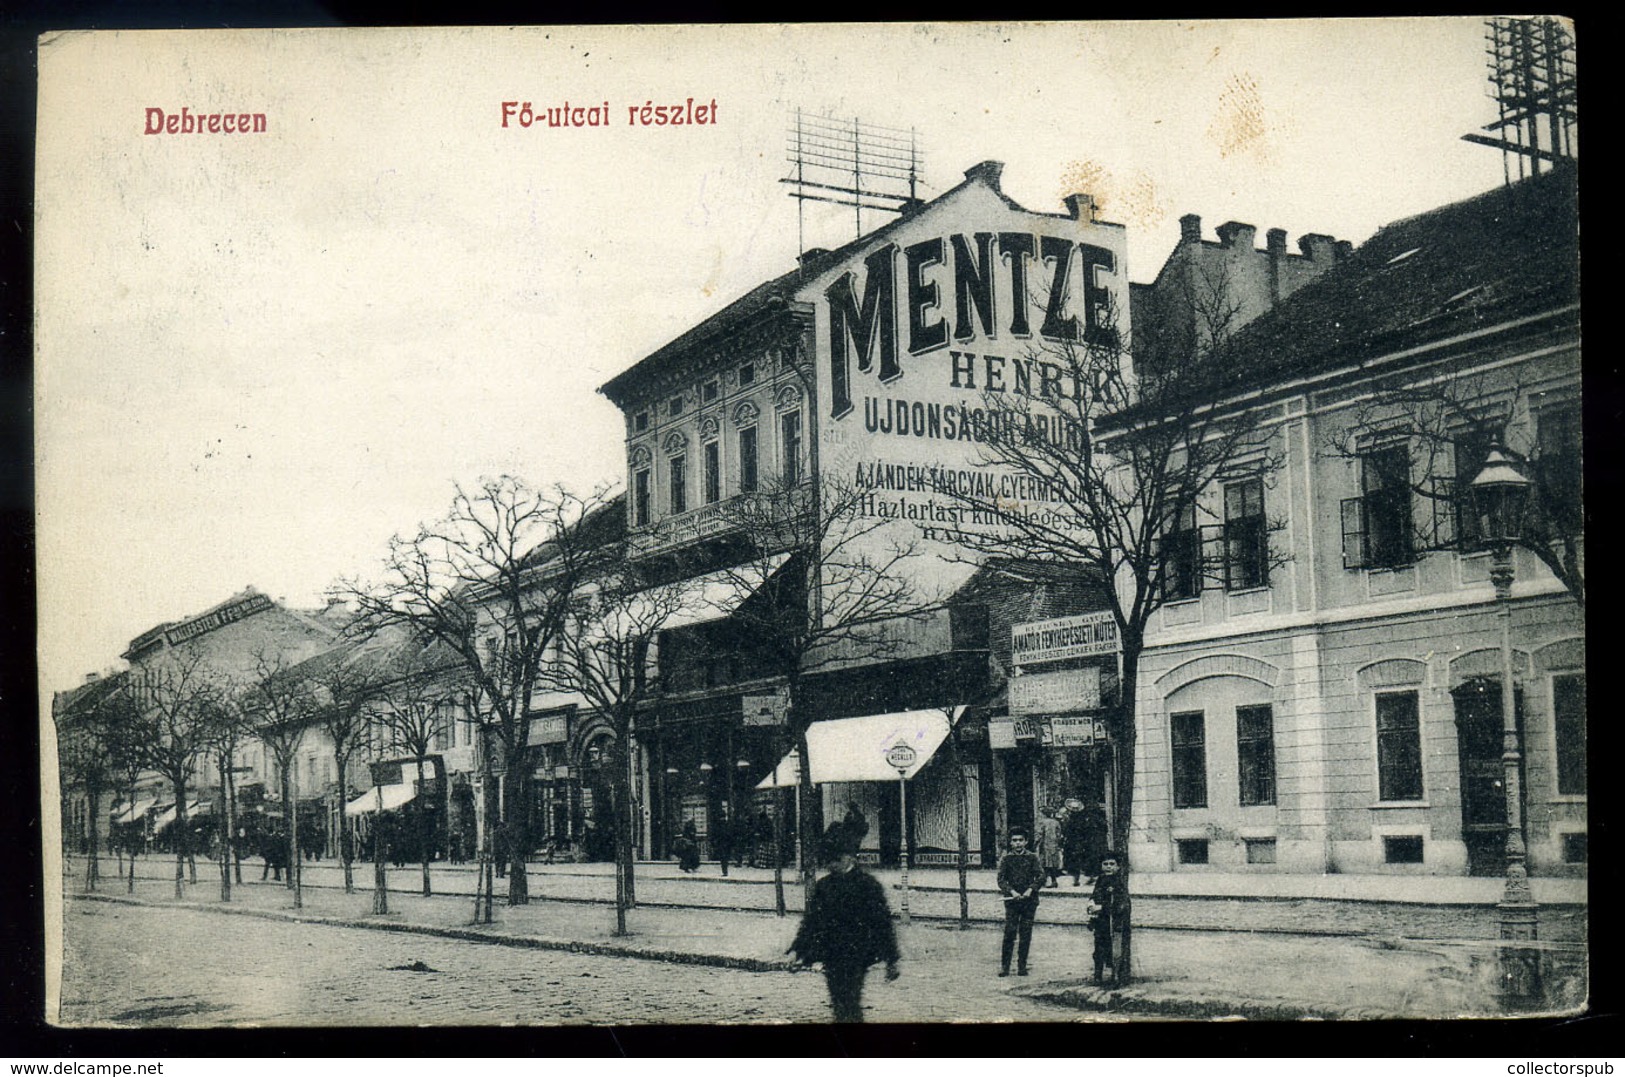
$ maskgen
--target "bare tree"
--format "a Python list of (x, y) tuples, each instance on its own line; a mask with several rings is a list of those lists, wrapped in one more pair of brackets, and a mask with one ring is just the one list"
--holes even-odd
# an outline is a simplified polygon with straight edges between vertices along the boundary
[[(126, 676), (116, 690), (100, 702), (96, 711), (99, 736), (108, 757), (112, 779), (127, 806), (126, 811), (134, 813), (137, 784), (147, 766), (146, 746), (143, 739), (147, 730), (131, 682)], [(124, 871), (123, 852), (128, 852), (127, 893), (134, 893), (135, 862), (140, 850), (140, 843), (132, 839), (120, 842), (110, 826), (109, 839), (120, 852), (120, 872)]]
[(338, 784), (340, 828), (339, 851), (346, 894), (354, 891), (353, 867), (354, 851), (353, 833), (348, 820), (348, 776), (353, 759), (367, 740), (369, 706), (380, 694), (388, 678), (380, 647), (370, 647), (364, 644), (336, 648), (309, 661), (305, 666), (305, 676), (312, 692), (313, 724), (326, 735), (332, 746)]
[(1585, 584), (1582, 554), (1584, 527), (1578, 404), (1546, 414), (1537, 425), (1532, 413), (1530, 392), (1518, 379), (1480, 374), (1463, 377), (1437, 377), (1421, 384), (1389, 383), (1356, 404), (1348, 421), (1327, 433), (1322, 451), (1330, 457), (1359, 461), (1373, 445), (1402, 446), (1406, 451), (1409, 485), (1416, 510), (1410, 514), (1409, 551), (1420, 552), (1479, 549), (1482, 537), (1469, 485), (1490, 449), (1500, 447), (1514, 459), (1533, 486), (1517, 545), (1533, 553), (1585, 609)]
[[(838, 664), (883, 661), (898, 652), (909, 624), (922, 618), (930, 607), (918, 593), (904, 563), (918, 554), (918, 543), (885, 520), (862, 512), (867, 493), (845, 478), (827, 475), (817, 481), (811, 482), (790, 474), (725, 504), (727, 526), (741, 539), (747, 556), (723, 573), (737, 590), (763, 592), (732, 614), (784, 684), (789, 700), (785, 747), (799, 748), (798, 812), (801, 882), (810, 899), (818, 837), (806, 729), (818, 717), (802, 705), (804, 678)], [(775, 885), (778, 908), (783, 912), (782, 853), (775, 852)], [(782, 812), (776, 814), (776, 845), (783, 847)]]
[[(223, 701), (221, 689), (196, 650), (174, 647), (131, 673), (131, 689), (140, 709), (134, 733), (142, 747), (143, 763), (169, 782), (175, 795), (175, 816), (171, 824), (176, 828), (175, 897), (183, 898), (190, 839), (187, 798), (194, 771), (210, 743)], [(195, 862), (191, 871), (195, 882)]]
[(369, 631), (396, 624), (411, 628), (422, 641), (437, 641), (451, 650), (463, 667), (472, 697), (481, 701), (474, 718), (501, 749), (504, 765), (501, 832), (509, 868), (509, 905), (529, 902), (525, 862), (529, 844), (529, 768), (527, 756), (531, 700), (546, 664), (545, 656), (565, 629), (571, 603), (595, 556), (587, 523), (605, 500), (602, 492), (580, 497), (559, 487), (540, 491), (520, 479), (505, 476), (485, 481), (471, 491), (458, 485), (448, 514), (409, 537), (392, 538), (382, 574), (374, 583), (346, 582), (342, 595), (358, 608), (358, 627)]
[[(1074, 568), (1081, 584), (1099, 580), (1120, 638), (1121, 694), (1108, 723), (1113, 741), (1113, 833), (1120, 843), (1129, 834), (1133, 813), (1138, 672), (1150, 619), (1170, 596), (1172, 539), (1212, 513), (1206, 495), (1227, 480), (1254, 476), (1268, 481), (1279, 465), (1280, 448), (1246, 408), (1220, 408), (1224, 350), (1240, 310), (1214, 285), (1193, 294), (1191, 327), (1162, 333), (1156, 324), (1136, 328), (1135, 364), (1117, 328), (1117, 311), (1108, 305), (1090, 338), (1050, 343), (1018, 362), (1030, 364), (1032, 392), (983, 393), (984, 418), (975, 425), (983, 466), (1017, 476), (1032, 494), (1027, 500), (1007, 500), (979, 487), (945, 489), (971, 522), (952, 535), (970, 555)], [(1244, 536), (1267, 565), (1285, 560), (1260, 534)], [(1124, 925), (1125, 960), (1130, 950), (1130, 930)]]
[(115, 773), (104, 735), (95, 713), (62, 716), (68, 720), (59, 720), (57, 741), (58, 759), (64, 794), (64, 818), (68, 814), (65, 809), (67, 794), (75, 786), (82, 791), (88, 803), (85, 889), (94, 892), (99, 881), (98, 835), (101, 797), (114, 783)]
[(288, 865), (286, 885), (293, 891), (293, 908), (303, 908), (302, 878), (299, 839), (298, 793), (295, 778), (298, 754), (313, 720), (315, 707), (310, 684), (293, 670), (282, 654), (262, 651), (254, 655), (253, 678), (240, 694), (240, 705), (255, 734), (271, 752), (279, 773), (279, 784), (285, 819)]
[[(414, 816), (418, 823), (416, 837), (422, 871), (422, 895), (432, 895), (430, 865), (433, 850), (434, 816), (425, 807), (425, 764), (436, 738), (451, 723), (454, 704), (466, 695), (460, 682), (462, 672), (459, 664), (447, 670), (445, 663), (432, 661), (433, 651), (408, 643), (395, 651), (390, 666), (392, 677), (379, 696), (382, 707), (377, 717), (393, 744), (411, 754), (415, 761), (418, 798)], [(444, 784), (445, 774), (440, 774), (438, 779)]]
[(578, 692), (614, 728), (612, 778), (616, 875), (616, 935), (627, 934), (627, 911), (634, 899), (633, 805), (631, 798), (631, 739), (636, 713), (652, 693), (650, 658), (659, 633), (677, 611), (701, 599), (683, 584), (646, 585), (624, 556), (605, 559), (600, 573), (584, 586), (570, 630), (560, 635), (561, 672), (565, 685)]

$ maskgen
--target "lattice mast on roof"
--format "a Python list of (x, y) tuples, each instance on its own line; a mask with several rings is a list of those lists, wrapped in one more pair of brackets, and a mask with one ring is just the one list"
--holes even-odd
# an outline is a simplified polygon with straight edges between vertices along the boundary
[(795, 109), (788, 131), (787, 158), (793, 173), (779, 181), (790, 186), (789, 195), (798, 201), (798, 255), (806, 252), (804, 208), (808, 200), (853, 207), (855, 237), (863, 235), (862, 212), (867, 210), (901, 214), (919, 202), (924, 158), (915, 128), (904, 129), (868, 123), (858, 118), (838, 119), (830, 115), (816, 115)]
[(1502, 150), (1504, 175), (1507, 184), (1540, 173), (1544, 161), (1548, 170), (1577, 161), (1577, 101), (1575, 45), (1568, 28), (1554, 18), (1494, 17), (1486, 20), (1486, 48), (1489, 70), (1490, 96), (1498, 106), (1498, 118), (1482, 129), (1495, 134), (1468, 133), (1462, 139)]

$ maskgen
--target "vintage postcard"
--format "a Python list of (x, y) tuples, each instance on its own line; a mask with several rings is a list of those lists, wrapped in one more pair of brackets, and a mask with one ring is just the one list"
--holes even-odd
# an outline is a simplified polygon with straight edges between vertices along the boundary
[(46, 1020), (65, 1027), (588, 1025), (1475, 1017), (1583, 1012), (1589, 999), (1587, 750), (1574, 25), (1555, 17), (1187, 22), (65, 31), (39, 39), (36, 363), (39, 655), (51, 963)]

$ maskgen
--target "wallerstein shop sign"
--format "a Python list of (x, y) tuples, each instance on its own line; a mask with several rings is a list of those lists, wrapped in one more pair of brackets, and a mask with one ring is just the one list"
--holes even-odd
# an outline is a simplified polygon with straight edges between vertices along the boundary
[(1115, 655), (1120, 647), (1117, 626), (1111, 612), (1099, 612), (1015, 625), (1012, 629), (1012, 662), (1016, 666), (1076, 658)]

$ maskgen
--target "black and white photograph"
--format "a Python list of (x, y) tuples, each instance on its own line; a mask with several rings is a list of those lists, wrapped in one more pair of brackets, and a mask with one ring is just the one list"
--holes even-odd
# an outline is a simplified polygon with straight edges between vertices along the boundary
[(61, 1029), (391, 1028), (1474, 1020), (1585, 1016), (1591, 1003), (1576, 25), (1561, 16), (1291, 20), (65, 30), (39, 38), (34, 222), (34, 448), (46, 1023)]

